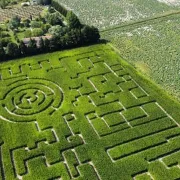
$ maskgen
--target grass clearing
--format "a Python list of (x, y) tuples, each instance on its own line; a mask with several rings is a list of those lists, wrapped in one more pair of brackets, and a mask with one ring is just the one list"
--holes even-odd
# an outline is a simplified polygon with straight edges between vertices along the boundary
[(174, 101), (169, 97), (160, 89), (144, 78), (138, 73), (112, 50), (110, 46), (104, 45), (95, 45), (87, 47), (61, 52), (51, 53), (8, 62), (0, 64), (0, 169), (0, 179), (21, 179), (25, 180), (36, 179), (40, 180), (49, 179), (113, 179), (136, 179), (148, 178), (168, 180), (180, 178), (180, 169), (176, 157), (179, 153), (180, 149), (180, 121), (179, 104)]

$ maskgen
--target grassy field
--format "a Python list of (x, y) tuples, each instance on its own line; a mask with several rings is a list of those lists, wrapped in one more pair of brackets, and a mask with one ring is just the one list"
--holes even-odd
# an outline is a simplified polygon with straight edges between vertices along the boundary
[[(130, 22), (132, 22), (147, 18), (156, 16), (160, 14), (163, 14), (167, 12), (171, 12), (175, 10), (178, 10), (178, 5), (180, 5), (176, 0), (172, 3), (171, 3), (169, 7), (169, 3), (164, 3), (163, 0), (160, 2), (156, 0), (120, 0), (122, 1), (116, 0), (98, 0), (100, 1), (94, 0), (89, 1), (83, 0), (55, 0), (62, 4), (66, 7), (71, 9), (78, 15), (81, 20), (87, 24), (90, 24), (95, 26), (101, 29), (104, 29), (118, 25), (121, 25)], [(172, 0), (168, 0), (166, 1), (170, 1)]]
[(168, 180), (180, 178), (180, 170), (179, 166), (180, 152), (180, 115), (179, 111), (180, 105), (175, 102), (170, 98), (160, 89), (144, 78), (122, 59), (107, 45), (97, 45), (93, 46), (32, 57), (15, 61), (10, 61), (0, 65), (0, 161), (0, 179), (5, 179), (12, 180), (17, 179), (30, 180), (75, 179), (79, 180), (86, 179), (92, 180), (96, 179), (109, 180), (121, 179), (125, 180), (132, 179), (138, 180), (147, 179)]

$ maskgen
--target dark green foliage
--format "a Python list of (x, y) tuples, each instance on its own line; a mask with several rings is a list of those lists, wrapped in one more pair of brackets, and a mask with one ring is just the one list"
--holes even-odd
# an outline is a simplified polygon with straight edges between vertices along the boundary
[(92, 26), (84, 25), (82, 29), (81, 30), (82, 37), (84, 42), (87, 43), (94, 43), (98, 41), (100, 37), (99, 30), (96, 28)]
[(44, 33), (42, 29), (40, 28), (34, 28), (32, 32), (32, 36), (34, 37), (38, 37), (43, 35)]
[(51, 4), (51, 1), (53, 0), (42, 0), (42, 4), (47, 5)]
[(44, 41), (42, 37), (41, 36), (39, 43), (39, 47), (38, 47), (40, 52), (43, 52), (45, 47)]
[(8, 25), (9, 25), (9, 28), (13, 30), (14, 29), (18, 29), (19, 25), (20, 27), (21, 18), (17, 16), (14, 16), (10, 21)]
[(27, 29), (24, 33), (24, 37), (27, 38), (32, 37), (32, 31), (29, 29)]
[(62, 25), (62, 20), (60, 14), (57, 12), (53, 13), (49, 13), (46, 15), (46, 19), (48, 23), (54, 26), (55, 25)]
[(32, 55), (30, 54), (36, 54), (37, 52), (37, 47), (36, 42), (37, 44), (36, 40), (32, 39), (31, 38), (28, 44), (28, 54)]
[(30, 20), (28, 19), (24, 19), (22, 23), (23, 23), (24, 27), (30, 27)]
[(27, 47), (22, 40), (19, 45), (20, 51), (23, 56), (27, 54)]
[(3, 38), (2, 37), (1, 42), (4, 47), (8, 46), (6, 45), (11, 42), (11, 38), (7, 37)]
[(68, 10), (58, 2), (56, 0), (52, 0), (52, 4), (51, 5), (65, 17), (66, 17), (66, 16), (68, 12)]
[(42, 22), (38, 21), (31, 21), (30, 25), (31, 25), (32, 28), (41, 28), (42, 24)]
[(18, 45), (15, 43), (9, 42), (11, 43), (8, 43), (6, 50), (7, 55), (10, 57), (15, 58), (13, 57), (18, 57), (20, 55), (20, 51)]
[(48, 52), (49, 48), (50, 42), (46, 37), (44, 40), (44, 52)]
[(1, 0), (0, 2), (0, 6), (3, 10), (7, 5), (8, 4), (6, 0)]
[(9, 33), (5, 32), (7, 31), (1, 31), (0, 29), (0, 38), (3, 38), (10, 37)]
[(81, 28), (82, 25), (81, 24), (78, 18), (72, 11), (68, 11), (67, 16), (66, 14), (66, 19), (71, 30), (72, 29)]
[(55, 25), (57, 26), (52, 26), (48, 31), (51, 35), (56, 36), (62, 37), (60, 36), (64, 35), (64, 32), (63, 28), (65, 28), (59, 25)]
[(53, 36), (49, 41), (49, 49), (50, 51), (54, 51), (58, 49), (59, 49), (58, 46), (58, 39), (55, 37), (57, 36)]
[(4, 60), (5, 56), (5, 51), (1, 42), (0, 43), (0, 61)]

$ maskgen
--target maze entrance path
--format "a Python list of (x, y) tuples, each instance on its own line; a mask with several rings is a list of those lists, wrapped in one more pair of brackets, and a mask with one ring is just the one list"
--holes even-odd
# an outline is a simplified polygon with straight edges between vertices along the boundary
[(148, 82), (139, 77), (139, 75), (106, 45), (98, 45), (74, 50), (60, 53), (56, 52), (48, 55), (42, 55), (35, 57), (12, 62), (2, 63), (0, 69), (0, 179), (5, 180), (23, 179), (24, 180), (53, 180), (60, 179), (64, 180), (73, 179), (105, 180), (134, 179), (134, 180), (151, 179), (163, 180), (180, 179), (180, 130), (179, 126), (180, 119), (175, 109), (170, 112), (168, 107), (173, 107), (172, 101), (165, 96), (165, 100), (158, 96), (158, 89), (153, 85), (145, 84)]

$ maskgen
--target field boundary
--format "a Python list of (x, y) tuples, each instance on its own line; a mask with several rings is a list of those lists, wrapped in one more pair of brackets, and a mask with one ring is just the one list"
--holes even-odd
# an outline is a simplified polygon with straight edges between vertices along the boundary
[(152, 18), (147, 18), (143, 20), (133, 22), (126, 24), (113, 27), (102, 30), (100, 30), (100, 33), (104, 33), (110, 31), (111, 31), (122, 28), (136, 25), (141, 24), (143, 24), (149, 22), (154, 22), (152, 21), (160, 19), (163, 20), (163, 19), (171, 16), (180, 14), (180, 9), (179, 11), (175, 11), (162, 14), (158, 16), (156, 16)]
[[(154, 96), (159, 101), (161, 105), (163, 105), (167, 106), (166, 111), (174, 117), (172, 118), (177, 118), (177, 120), (179, 115), (180, 117), (180, 110), (179, 112), (180, 107), (180, 103), (179, 102), (174, 96), (170, 94), (159, 85), (149, 78), (148, 76), (144, 75), (139, 71), (137, 71), (137, 69), (125, 59), (121, 56), (121, 52), (111, 43), (107, 43), (118, 55), (121, 59), (121, 60), (126, 67), (128, 71), (134, 72), (134, 76), (139, 80), (138, 83), (139, 84), (144, 87), (146, 88), (144, 89), (148, 92), (152, 91)], [(166, 102), (167, 97), (169, 103)], [(175, 113), (172, 113), (173, 112)]]

